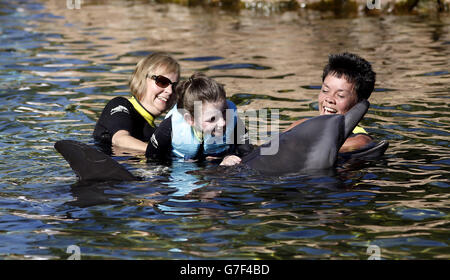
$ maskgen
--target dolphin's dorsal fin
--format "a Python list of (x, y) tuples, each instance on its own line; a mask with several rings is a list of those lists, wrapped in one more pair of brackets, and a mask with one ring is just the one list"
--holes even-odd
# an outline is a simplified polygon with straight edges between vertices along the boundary
[(132, 174), (112, 158), (100, 151), (90, 146), (80, 142), (71, 140), (63, 140), (55, 142), (54, 148), (66, 159), (70, 166), (78, 176), (80, 181), (131, 181), (138, 180), (138, 178)]

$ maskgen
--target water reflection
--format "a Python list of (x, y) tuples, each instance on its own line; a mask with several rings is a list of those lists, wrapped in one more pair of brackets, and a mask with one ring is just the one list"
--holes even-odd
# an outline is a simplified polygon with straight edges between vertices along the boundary
[[(79, 10), (66, 10), (65, 1), (25, 1), (2, 1), (0, 7), (0, 223), (0, 254), (1, 258), (67, 259), (66, 246), (76, 244), (82, 248), (83, 259), (96, 258), (142, 259), (243, 258), (278, 259), (309, 258), (367, 259), (366, 249), (371, 243), (381, 246), (383, 259), (415, 259), (448, 258), (448, 180), (450, 168), (448, 96), (450, 43), (449, 18), (426, 19), (413, 16), (382, 16), (327, 20), (290, 13), (270, 17), (250, 12), (207, 12), (200, 7), (190, 8), (177, 5), (134, 2), (88, 2)], [(376, 89), (371, 98), (372, 106), (361, 124), (376, 138), (389, 140), (391, 146), (383, 160), (341, 163), (333, 173), (316, 176), (295, 175), (278, 178), (263, 177), (248, 170), (215, 168), (214, 164), (146, 163), (142, 156), (117, 152), (116, 158), (144, 181), (79, 186), (70, 168), (52, 147), (55, 141), (68, 138), (90, 143), (94, 124), (107, 100), (120, 95), (128, 95), (127, 81), (137, 60), (153, 51), (168, 51), (181, 62), (183, 79), (199, 69), (224, 84), (228, 95), (242, 109), (280, 109), (280, 130), (297, 118), (317, 116), (317, 96), (321, 82), (322, 68), (330, 52), (354, 51), (371, 61), (377, 73)]]

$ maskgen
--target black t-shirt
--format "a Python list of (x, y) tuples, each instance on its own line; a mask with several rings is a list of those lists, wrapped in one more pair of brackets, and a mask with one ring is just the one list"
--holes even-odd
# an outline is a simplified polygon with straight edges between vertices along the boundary
[(113, 135), (120, 130), (125, 130), (129, 132), (131, 136), (144, 142), (148, 142), (156, 128), (153, 127), (138, 113), (129, 100), (123, 97), (116, 97), (109, 101), (103, 110), (101, 115), (96, 124), (93, 135), (94, 140), (102, 144), (111, 144)]
[[(150, 159), (166, 159), (172, 157), (172, 125), (171, 116), (162, 121), (158, 127), (154, 132), (147, 147), (146, 153), (146, 157)], [(243, 144), (236, 144), (230, 145), (229, 150), (224, 153), (223, 156), (232, 154), (237, 156), (242, 157), (249, 153), (253, 150), (254, 146), (250, 143), (247, 130), (245, 128), (245, 135), (239, 136), (237, 127), (236, 125), (233, 137), (234, 143), (238, 143), (238, 137), (242, 140)], [(195, 157), (200, 158), (203, 156), (200, 151), (200, 154)], [(237, 122), (242, 122), (239, 118)]]

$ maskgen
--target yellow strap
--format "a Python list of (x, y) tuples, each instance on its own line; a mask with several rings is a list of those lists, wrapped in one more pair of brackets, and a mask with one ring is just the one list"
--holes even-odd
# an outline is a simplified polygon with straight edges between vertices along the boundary
[(194, 135), (201, 143), (203, 140), (203, 133), (200, 131), (199, 131), (193, 127), (192, 126), (193, 133), (194, 131)]
[(363, 134), (368, 134), (365, 129), (359, 126), (356, 126), (352, 132), (354, 134), (362, 133)]
[(155, 124), (154, 123), (154, 118), (151, 114), (151, 113), (146, 110), (138, 100), (137, 101), (133, 95), (132, 97), (128, 98), (128, 99), (135, 109), (149, 124), (151, 126), (154, 128), (156, 128)]

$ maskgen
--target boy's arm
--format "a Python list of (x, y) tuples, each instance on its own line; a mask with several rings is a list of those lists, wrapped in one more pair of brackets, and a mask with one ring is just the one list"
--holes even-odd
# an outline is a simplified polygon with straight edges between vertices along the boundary
[(343, 153), (352, 152), (361, 149), (373, 141), (372, 137), (371, 137), (367, 134), (355, 134), (357, 135), (347, 138), (346, 140), (339, 150), (339, 153)]

